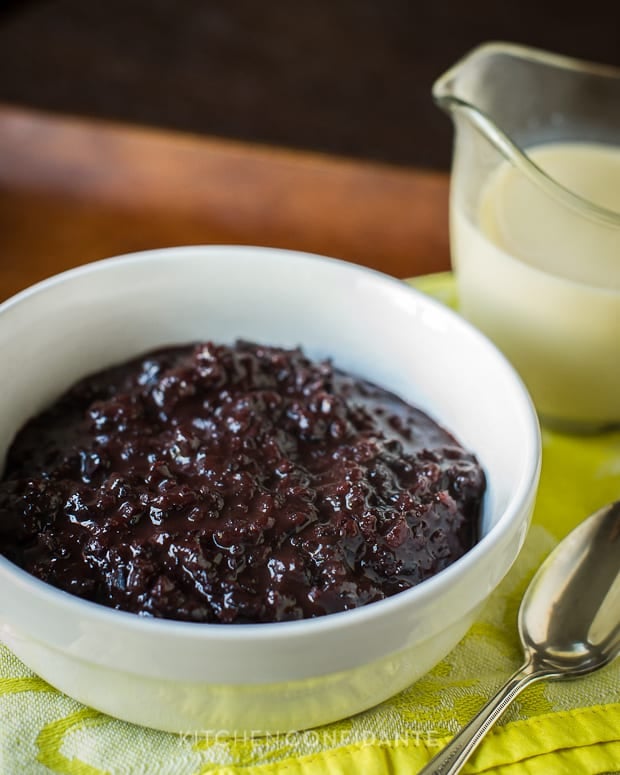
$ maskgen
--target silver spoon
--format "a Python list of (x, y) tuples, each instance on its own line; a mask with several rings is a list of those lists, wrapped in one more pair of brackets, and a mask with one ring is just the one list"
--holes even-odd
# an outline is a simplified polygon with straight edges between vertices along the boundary
[(523, 598), (519, 612), (518, 627), (526, 659), (524, 664), (468, 724), (420, 771), (420, 775), (453, 775), (459, 771), (487, 732), (512, 701), (527, 685), (540, 680), (584, 675), (608, 664), (620, 651), (620, 500), (594, 513), (569, 534), (551, 553), (534, 576)]

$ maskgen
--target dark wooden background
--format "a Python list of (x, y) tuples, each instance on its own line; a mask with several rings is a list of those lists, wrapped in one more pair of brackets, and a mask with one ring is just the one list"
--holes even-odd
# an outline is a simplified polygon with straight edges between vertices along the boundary
[(257, 244), (305, 250), (340, 257), (402, 277), (449, 269), (448, 190), (452, 135), (450, 121), (433, 104), (430, 90), (435, 79), (473, 46), (492, 39), (510, 40), (620, 66), (620, 1), (596, 0), (578, 4), (562, 0), (535, 0), (446, 2), (389, 0), (0, 0), (0, 300), (36, 281), (73, 266), (115, 254), (180, 244), (221, 243)]
[(202, 133), (443, 170), (450, 166), (451, 124), (434, 106), (429, 93), (434, 79), (473, 46), (491, 39), (510, 40), (620, 66), (620, 3), (616, 0), (590, 0), (586, 3), (563, 0), (470, 0), (463, 2), (400, 0), (99, 0), (5, 0), (0, 5), (0, 102)]

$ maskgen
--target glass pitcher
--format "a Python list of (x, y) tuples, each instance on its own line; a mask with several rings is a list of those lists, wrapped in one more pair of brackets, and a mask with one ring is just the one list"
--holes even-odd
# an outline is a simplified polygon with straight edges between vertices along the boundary
[(620, 70), (582, 62), (515, 45), (496, 43), (478, 47), (436, 81), (433, 88), (434, 100), (452, 116), (456, 130), (451, 182), (450, 211), (451, 252), (462, 313), (493, 340), (512, 361), (526, 383), (543, 422), (567, 430), (590, 430), (620, 423)]

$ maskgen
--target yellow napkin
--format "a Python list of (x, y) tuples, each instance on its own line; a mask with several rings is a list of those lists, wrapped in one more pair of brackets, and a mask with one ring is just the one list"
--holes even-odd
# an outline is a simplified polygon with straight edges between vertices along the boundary
[[(620, 496), (620, 433), (588, 437), (574, 437), (545, 432), (541, 484), (532, 526), (521, 556), (466, 637), (433, 671), (398, 696), (358, 716), (317, 730), (257, 739), (178, 736), (134, 726), (88, 709), (52, 688), (22, 665), (5, 647), (0, 646), (0, 775), (26, 775), (52, 772), (73, 775), (136, 773), (163, 775), (195, 775), (199, 773), (275, 775), (385, 775), (412, 775), (459, 729), (522, 661), (515, 623), (519, 602), (531, 575), (552, 547), (588, 514)], [(525, 691), (483, 743), (464, 772), (494, 775), (587, 775), (620, 771), (620, 664), (620, 659), (600, 672), (575, 681), (538, 683)], [(454, 287), (449, 274), (417, 279), (415, 285), (451, 305), (454, 301)]]

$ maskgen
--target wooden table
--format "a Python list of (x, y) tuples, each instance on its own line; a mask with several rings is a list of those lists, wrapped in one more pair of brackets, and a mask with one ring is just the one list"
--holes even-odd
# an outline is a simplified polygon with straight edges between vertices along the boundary
[(442, 270), (449, 266), (447, 213), (448, 181), (444, 174), (177, 133), (34, 112), (0, 105), (0, 300), (52, 274), (89, 261), (136, 250), (184, 244), (229, 243), (285, 247), (336, 256), (402, 277)]

